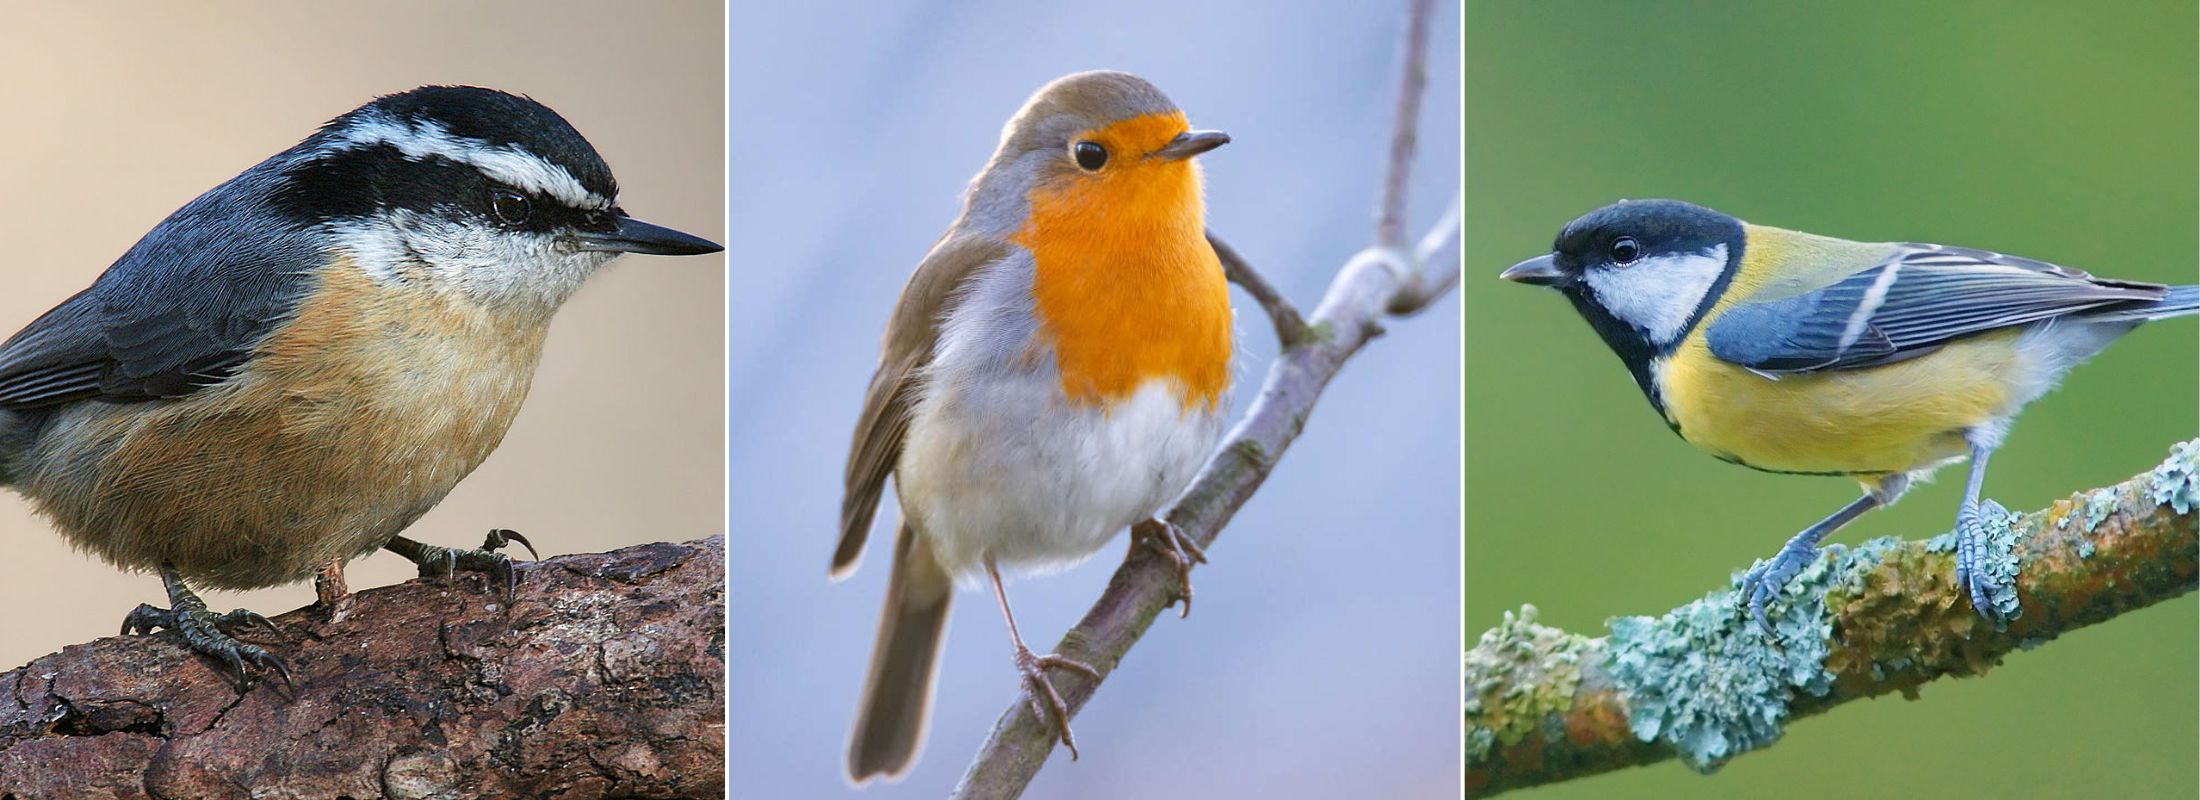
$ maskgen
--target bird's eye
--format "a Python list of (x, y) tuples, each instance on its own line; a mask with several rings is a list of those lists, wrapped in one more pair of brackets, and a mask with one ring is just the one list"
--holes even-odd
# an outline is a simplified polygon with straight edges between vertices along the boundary
[(509, 190), (495, 190), (492, 195), (492, 209), (499, 219), (508, 224), (519, 224), (525, 222), (531, 214), (531, 204), (526, 196)]
[(1073, 156), (1079, 167), (1087, 171), (1098, 171), (1105, 165), (1108, 159), (1108, 151), (1103, 145), (1089, 141), (1082, 141), (1075, 144), (1073, 151)]
[(1637, 242), (1630, 237), (1621, 237), (1613, 242), (1609, 252), (1611, 260), (1616, 264), (1625, 266), (1633, 263), (1639, 259), (1641, 255), (1640, 248)]

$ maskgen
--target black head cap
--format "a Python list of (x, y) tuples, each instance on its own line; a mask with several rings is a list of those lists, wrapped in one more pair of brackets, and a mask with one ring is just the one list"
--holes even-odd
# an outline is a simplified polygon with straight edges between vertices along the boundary
[(610, 169), (590, 143), (558, 113), (531, 98), (486, 88), (466, 86), (428, 86), (382, 97), (330, 123), (327, 129), (339, 129), (362, 118), (381, 116), (413, 124), (432, 123), (454, 137), (481, 141), (491, 146), (515, 146), (567, 170), (591, 193), (607, 198), (617, 197), (617, 186)]
[(1674, 199), (1621, 200), (1580, 217), (1564, 226), (1553, 244), (1553, 265), (1562, 273), (1575, 277), (1595, 266), (1621, 266), (1646, 258), (1670, 255), (1705, 253), (1722, 244), (1737, 253), (1746, 235), (1739, 219), (1708, 208)]

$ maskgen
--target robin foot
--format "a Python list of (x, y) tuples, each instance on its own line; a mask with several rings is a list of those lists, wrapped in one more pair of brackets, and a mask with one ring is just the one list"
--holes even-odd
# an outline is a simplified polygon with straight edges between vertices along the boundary
[(469, 550), (424, 544), (400, 536), (392, 539), (382, 548), (416, 563), (421, 577), (433, 580), (449, 581), (460, 571), (484, 573), (493, 586), (501, 586), (504, 599), (509, 603), (515, 596), (520, 575), (511, 558), (497, 551), (512, 542), (519, 542), (536, 561), (540, 558), (529, 541), (514, 530), (494, 529), (488, 533), (482, 548)]
[(215, 615), (196, 594), (190, 591), (172, 565), (162, 564), (161, 575), (172, 606), (165, 609), (142, 603), (127, 615), (121, 629), (122, 635), (149, 634), (163, 627), (177, 632), (190, 650), (214, 659), (228, 668), (226, 675), (240, 691), (247, 691), (255, 685), (260, 672), (271, 671), (280, 676), (287, 688), (294, 685), (284, 662), (263, 648), (237, 640), (233, 635), (249, 627), (258, 627), (280, 635), (281, 631), (271, 620), (257, 613), (241, 609)]
[(1194, 565), (1207, 563), (1206, 555), (1193, 538), (1176, 525), (1157, 517), (1134, 525), (1131, 532), (1135, 545), (1141, 545), (1152, 549), (1171, 561), (1177, 573), (1180, 588), (1179, 597), (1181, 601), (1180, 618), (1188, 618), (1194, 593), (1189, 573)]
[(1055, 654), (1037, 655), (1026, 645), (1019, 632), (1005, 596), (1005, 589), (995, 564), (989, 559), (986, 564), (998, 604), (1012, 639), (1015, 661), (1026, 692), (1026, 698), (1035, 716), (1054, 722), (1059, 734), (1059, 740), (1076, 760), (1079, 755), (1069, 723), (1071, 714), (1068, 704), (1046, 674), (1047, 669), (1066, 669), (1081, 673), (1094, 680), (1099, 680), (1099, 672), (1088, 664)]

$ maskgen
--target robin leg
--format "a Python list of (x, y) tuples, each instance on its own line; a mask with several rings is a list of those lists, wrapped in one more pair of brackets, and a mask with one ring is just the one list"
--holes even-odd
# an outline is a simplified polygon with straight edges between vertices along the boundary
[(1992, 449), (1974, 444), (1965, 498), (1958, 515), (1956, 528), (1957, 546), (1956, 583), (1967, 591), (1976, 611), (1998, 630), (2004, 629), (2011, 618), (2021, 614), (2021, 607), (2016, 615), (2004, 615), (1990, 599), (1994, 581), (1983, 562), (1987, 545), (1984, 508), (1998, 515), (2007, 515), (2007, 511), (1992, 500), (1980, 501), (1984, 475)]
[(437, 580), (449, 580), (459, 571), (481, 572), (487, 575), (494, 586), (501, 586), (507, 603), (515, 596), (519, 577), (511, 558), (497, 551), (510, 542), (518, 542), (538, 561), (539, 556), (526, 538), (515, 531), (504, 529), (493, 529), (488, 534), (482, 547), (478, 549), (458, 549), (420, 543), (401, 536), (393, 538), (382, 548), (416, 563), (421, 577)]
[(1900, 495), (1907, 486), (1907, 476), (1897, 475), (1883, 479), (1879, 485), (1826, 518), (1796, 534), (1772, 558), (1758, 561), (1743, 577), (1741, 587), (1747, 598), (1747, 607), (1757, 627), (1768, 636), (1776, 636), (1764, 608), (1793, 577), (1817, 558), (1819, 542), (1867, 511), (1884, 506)]
[(203, 600), (188, 588), (172, 564), (162, 563), (159, 572), (172, 605), (165, 609), (142, 603), (126, 616), (121, 634), (149, 634), (162, 627), (177, 632), (192, 651), (208, 656), (227, 666), (241, 690), (249, 690), (256, 682), (258, 671), (272, 671), (282, 678), (286, 686), (293, 685), (285, 663), (261, 647), (239, 641), (232, 635), (254, 625), (280, 634), (280, 629), (262, 615), (241, 609), (218, 615), (208, 610)]
[(1069, 724), (1070, 712), (1064, 699), (1053, 686), (1045, 671), (1049, 668), (1070, 669), (1097, 680), (1098, 672), (1087, 664), (1054, 654), (1036, 655), (1027, 646), (1021, 637), (1006, 599), (1004, 586), (995, 564), (989, 558), (986, 564), (996, 599), (1005, 621), (1014, 646), (1014, 658), (1028, 695), (1027, 699), (1035, 715), (1055, 722), (1059, 731), (1059, 739), (1070, 753), (1074, 762), (1079, 756)]
[(1134, 546), (1144, 546), (1154, 550), (1171, 562), (1177, 573), (1182, 604), (1180, 618), (1188, 617), (1194, 592), (1189, 576), (1193, 565), (1207, 563), (1206, 555), (1193, 538), (1177, 526), (1163, 519), (1156, 517), (1134, 525), (1131, 530)]

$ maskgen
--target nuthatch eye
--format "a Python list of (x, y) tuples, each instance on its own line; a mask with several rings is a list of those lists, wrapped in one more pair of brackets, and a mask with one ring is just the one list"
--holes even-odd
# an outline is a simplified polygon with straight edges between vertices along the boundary
[(697, 255), (722, 249), (706, 240), (634, 219), (620, 208), (617, 182), (592, 146), (558, 114), (530, 99), (478, 87), (429, 87), (376, 99), (187, 204), (153, 229), (90, 286), (0, 345), (0, 483), (27, 495), (78, 546), (124, 568), (161, 571), (171, 608), (139, 607), (124, 630), (177, 629), (193, 648), (234, 666), (247, 683), (257, 668), (283, 669), (273, 655), (229, 636), (235, 627), (262, 620), (246, 611), (214, 616), (184, 584), (247, 590), (301, 580), (333, 564), (386, 548), (421, 564), (424, 573), (479, 568), (512, 579), (510, 560), (488, 550), (450, 550), (398, 537), (495, 449), (526, 395), (552, 313), (591, 275), (619, 254)]

